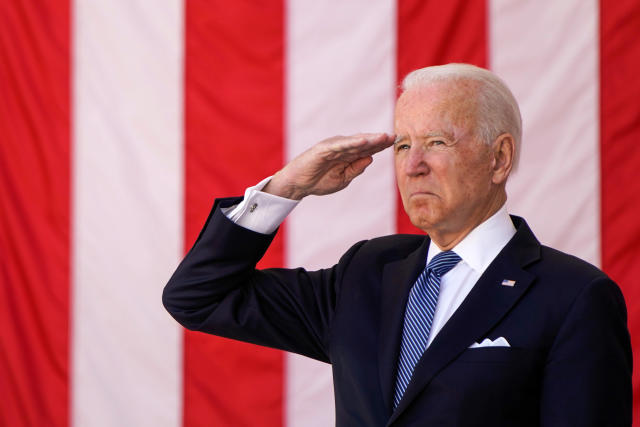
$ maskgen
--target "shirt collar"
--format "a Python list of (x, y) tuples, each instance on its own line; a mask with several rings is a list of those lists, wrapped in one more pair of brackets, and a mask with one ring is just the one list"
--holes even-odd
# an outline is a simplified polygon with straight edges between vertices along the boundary
[[(504, 205), (493, 215), (475, 228), (461, 241), (452, 249), (468, 265), (479, 274), (482, 274), (484, 271), (513, 236), (517, 232), (506, 209), (506, 204), (502, 204)], [(443, 251), (431, 240), (428, 252), (427, 265), (435, 255)]]

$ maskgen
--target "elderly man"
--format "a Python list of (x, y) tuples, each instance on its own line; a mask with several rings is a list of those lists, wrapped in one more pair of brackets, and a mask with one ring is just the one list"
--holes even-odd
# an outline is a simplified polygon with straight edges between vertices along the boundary
[[(604, 273), (583, 261), (540, 244), (523, 219), (507, 215), (505, 185), (518, 157), (521, 134), (520, 109), (506, 85), (489, 71), (462, 63), (416, 70), (405, 78), (395, 113), (395, 135), (369, 134), (330, 138), (310, 148), (269, 179), (248, 190), (244, 197), (217, 200), (200, 236), (165, 288), (163, 302), (171, 314), (187, 328), (295, 352), (333, 364), (337, 426), (623, 426), (631, 424), (631, 353), (624, 300), (617, 286)], [(333, 267), (318, 271), (275, 269), (259, 270), (255, 267), (287, 213), (305, 196), (329, 194), (345, 187), (372, 162), (372, 154), (393, 145), (397, 181), (404, 207), (413, 224), (428, 234), (386, 236), (354, 244)]]

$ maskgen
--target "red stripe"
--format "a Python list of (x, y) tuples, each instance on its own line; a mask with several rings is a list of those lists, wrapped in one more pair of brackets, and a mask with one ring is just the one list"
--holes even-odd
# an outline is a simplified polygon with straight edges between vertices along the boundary
[[(215, 197), (241, 195), (247, 186), (253, 185), (279, 168), (283, 160), (283, 136), (284, 4), (271, 2), (267, 5), (247, 1), (193, 0), (186, 3), (185, 137), (186, 141), (186, 233), (185, 250), (190, 247), (203, 223)], [(283, 357), (281, 352), (196, 333), (186, 333), (184, 360), (184, 422), (186, 426), (206, 425), (235, 426), (280, 426), (283, 419)], [(282, 230), (261, 265), (283, 265)]]
[[(412, 70), (431, 65), (437, 65), (453, 62), (471, 63), (483, 67), (487, 67), (487, 35), (486, 22), (487, 6), (485, 0), (454, 0), (448, 1), (426, 0), (398, 0), (398, 23), (397, 72), (398, 84)], [(397, 233), (423, 233), (411, 224), (403, 208), (401, 199), (397, 197)]]
[(636, 0), (601, 0), (600, 5), (600, 76), (601, 110), (600, 115), (602, 176), (601, 181), (602, 267), (621, 286), (627, 303), (630, 329), (634, 351), (634, 422), (640, 424), (640, 374), (637, 368), (640, 364), (638, 349), (640, 349), (640, 288), (637, 283), (640, 272), (640, 181), (637, 176), (640, 163), (640, 83), (638, 76), (640, 69), (640, 3)]
[(65, 0), (38, 1), (0, 1), (0, 163), (0, 397), (0, 426), (38, 425), (63, 426), (68, 424), (69, 379), (70, 183), (70, 109), (69, 80), (70, 49), (69, 32), (69, 3)]

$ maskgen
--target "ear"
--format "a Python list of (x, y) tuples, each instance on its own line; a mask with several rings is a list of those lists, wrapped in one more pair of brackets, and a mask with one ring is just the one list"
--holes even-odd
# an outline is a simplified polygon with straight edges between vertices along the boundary
[(493, 176), (491, 181), (495, 184), (503, 184), (507, 179), (512, 169), (515, 155), (515, 142), (513, 136), (508, 133), (503, 133), (496, 138), (492, 144), (492, 153), (493, 157), (492, 166)]

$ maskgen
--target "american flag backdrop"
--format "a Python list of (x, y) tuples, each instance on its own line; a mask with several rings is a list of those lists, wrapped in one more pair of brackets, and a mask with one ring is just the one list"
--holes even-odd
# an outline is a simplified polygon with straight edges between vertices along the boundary
[[(253, 0), (0, 0), (0, 426), (326, 426), (334, 423), (330, 366), (289, 354), (182, 330), (161, 307), (161, 290), (203, 224), (215, 197), (239, 195), (316, 141), (332, 135), (391, 130), (398, 83), (410, 69), (450, 62), (468, 62), (492, 69), (508, 83), (520, 103), (525, 125), (521, 164), (508, 185), (510, 212), (524, 216), (541, 241), (599, 265), (620, 284), (627, 302), (636, 366), (640, 341), (640, 2), (636, 0)], [(347, 189), (332, 196), (306, 198), (284, 223), (261, 266), (330, 267), (351, 244), (364, 238), (398, 232), (417, 232), (408, 222), (396, 195), (391, 151), (379, 153), (370, 169)], [(640, 423), (640, 376), (634, 372), (634, 419)]]

